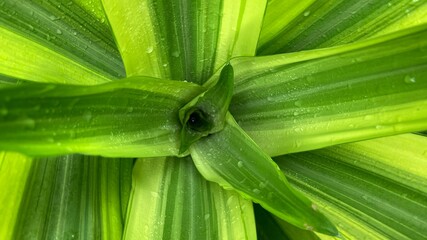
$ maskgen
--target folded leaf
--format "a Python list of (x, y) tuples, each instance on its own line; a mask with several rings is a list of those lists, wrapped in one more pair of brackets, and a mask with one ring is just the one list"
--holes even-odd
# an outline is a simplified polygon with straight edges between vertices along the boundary
[(138, 159), (134, 169), (132, 193), (126, 223), (125, 233), (123, 239), (146, 239), (150, 240), (159, 239), (193, 239), (197, 240), (204, 239), (256, 239), (253, 211), (251, 202), (243, 198), (234, 192), (224, 190), (214, 183), (207, 182), (199, 173), (189, 157), (183, 158), (169, 158)]
[(202, 84), (217, 70), (233, 56), (254, 56), (265, 7), (265, 0), (224, 0), (218, 1), (200, 0), (196, 1), (134, 0), (124, 2), (112, 0), (103, 0), (103, 4), (114, 32), (126, 69), (127, 76), (140, 75), (188, 81)]
[(201, 139), (192, 145), (190, 148), (191, 155), (198, 170), (206, 179), (217, 183), (226, 189), (232, 189), (238, 192), (242, 195), (260, 204), (267, 210), (290, 223), (300, 228), (332, 235), (337, 235), (336, 229), (323, 214), (318, 211), (317, 206), (310, 201), (300, 193), (291, 188), (286, 179), (278, 167), (269, 156), (262, 152), (259, 148), (239, 127), (234, 121), (230, 115), (228, 115), (225, 127), (222, 131)]
[[(325, 213), (337, 226), (345, 238), (350, 239), (372, 238), (379, 239), (425, 239), (427, 231), (425, 223), (427, 214), (427, 191), (421, 188), (427, 180), (427, 172), (422, 170), (427, 169), (427, 155), (423, 153), (427, 145), (427, 138), (419, 136), (404, 135), (327, 148), (310, 152), (286, 155), (275, 159), (288, 178), (291, 184), (303, 191), (312, 199), (325, 207)], [(398, 146), (394, 151), (390, 152), (390, 146)], [(407, 141), (411, 138), (419, 139), (414, 141)], [(366, 150), (373, 146), (375, 150)], [(399, 162), (398, 166), (394, 165)]]
[(261, 148), (272, 156), (288, 153), (309, 150), (354, 141), (408, 132), (427, 130), (427, 24), (418, 27), (362, 42), (331, 48), (265, 57), (241, 58), (231, 61), (235, 72), (235, 92), (229, 109), (239, 124)]
[[(40, 239), (44, 238), (73, 239), (93, 239), (102, 237), (104, 239), (120, 239), (122, 234), (123, 226), (120, 192), (122, 187), (131, 183), (121, 181), (121, 171), (127, 172), (132, 166), (133, 159), (105, 159), (94, 157), (72, 156), (34, 160), (30, 173), (15, 229), (14, 239)], [(125, 166), (120, 162), (128, 162)]]
[(22, 199), (33, 160), (21, 154), (9, 152), (0, 152), (0, 203), (0, 239), (13, 239), (13, 233), (18, 215)]
[(234, 78), (232, 65), (226, 65), (222, 70), (219, 78), (216, 84), (190, 101), (183, 107), (179, 111), (179, 116), (182, 126), (181, 133), (180, 154), (187, 150), (189, 146), (200, 138), (219, 131), (223, 129), (226, 116), (233, 92)]
[[(0, 74), (29, 80), (45, 82), (60, 82), (84, 84), (93, 84), (105, 82), (109, 80), (124, 77), (124, 69), (108, 25), (103, 22), (92, 15), (96, 11), (83, 8), (71, 1), (26, 1), (4, 0), (0, 9), (0, 63)], [(91, 0), (93, 9), (95, 4)]]
[(80, 86), (45, 84), (37, 83), (25, 84), (15, 87), (0, 87), (0, 149), (17, 151), (32, 155), (42, 156), (69, 153), (84, 153), (93, 155), (129, 157), (177, 155), (179, 147), (179, 132), (181, 128), (178, 117), (178, 109), (203, 90), (195, 84), (142, 77), (136, 77), (95, 86)]
[(296, 0), (284, 1), (271, 0), (268, 5), (266, 11), (259, 42), (258, 51), (258, 55), (264, 55), (288, 52), (294, 52), (311, 49), (334, 46), (386, 34), (421, 24), (427, 23), (427, 5), (425, 1), (411, 0), (391, 0), (386, 3), (382, 1), (372, 1), (368, 0), (350, 1), (341, 0), (325, 1), (300, 1)]

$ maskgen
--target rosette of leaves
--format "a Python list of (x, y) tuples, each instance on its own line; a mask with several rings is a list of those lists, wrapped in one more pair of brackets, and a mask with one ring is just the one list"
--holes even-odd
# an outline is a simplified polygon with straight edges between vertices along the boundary
[(315, 239), (322, 238), (426, 239), (427, 193), (427, 112), (427, 4), (423, 1), (278, 1), (231, 1), (159, 1), (141, 0), (119, 1), (28, 1), (2, 0), (0, 5), (0, 129), (1, 239), (256, 239)]

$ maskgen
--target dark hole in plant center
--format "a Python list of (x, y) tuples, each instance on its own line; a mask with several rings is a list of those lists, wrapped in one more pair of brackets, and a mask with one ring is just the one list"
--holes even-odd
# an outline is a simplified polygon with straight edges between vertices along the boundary
[(210, 129), (212, 124), (211, 123), (207, 114), (200, 110), (195, 110), (195, 111), (191, 113), (187, 121), (187, 127), (192, 130), (199, 132), (201, 132), (206, 131)]

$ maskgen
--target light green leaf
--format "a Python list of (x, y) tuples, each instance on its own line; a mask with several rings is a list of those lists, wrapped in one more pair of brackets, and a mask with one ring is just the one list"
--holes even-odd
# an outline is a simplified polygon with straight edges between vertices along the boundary
[(103, 0), (104, 5), (126, 68), (127, 76), (141, 75), (180, 80), (185, 80), (201, 84), (206, 81), (209, 77), (232, 57), (237, 56), (254, 56), (264, 11), (266, 0), (226, 0), (218, 1), (200, 0), (196, 1), (136, 0), (127, 1)]
[(318, 211), (317, 206), (310, 201), (301, 194), (290, 187), (285, 177), (277, 166), (270, 157), (260, 150), (257, 146), (234, 121), (230, 115), (228, 115), (225, 127), (222, 131), (199, 140), (190, 147), (190, 152), (196, 166), (199, 171), (207, 180), (215, 182), (219, 184), (226, 189), (232, 189), (238, 192), (242, 195), (260, 204), (266, 209), (282, 219), (300, 228), (332, 235), (337, 235), (336, 229), (323, 214)]
[(27, 180), (33, 160), (21, 154), (9, 152), (0, 152), (0, 204), (0, 239), (12, 239), (17, 217), (18, 217), (19, 209), (21, 203)]
[(41, 82), (56, 82), (80, 84), (92, 84), (101, 83), (124, 76), (124, 69), (108, 26), (97, 19), (78, 5), (70, 1), (25, 1), (5, 0), (0, 3), (0, 74), (6, 76)]
[(426, 1), (408, 0), (373, 1), (369, 0), (350, 1), (340, 0), (326, 1), (270, 0), (268, 2), (259, 42), (258, 51), (258, 55), (264, 55), (288, 52), (295, 52), (303, 50), (334, 46), (382, 35), (418, 25), (420, 24), (427, 23), (427, 6)]
[(109, 239), (120, 239), (123, 228), (123, 222), (121, 210), (122, 201), (120, 192), (122, 187), (128, 188), (129, 182), (123, 180), (121, 174), (129, 171), (133, 163), (133, 159), (104, 159), (95, 157), (71, 156), (34, 160), (32, 166), (19, 212), (19, 216), (14, 234), (14, 239), (40, 239), (44, 238), (61, 239), (94, 239), (98, 238)]
[(60, 85), (35, 83), (23, 84), (17, 87), (0, 87), (0, 149), (17, 151), (32, 155), (42, 156), (69, 153), (84, 153), (93, 155), (129, 157), (177, 155), (179, 147), (179, 132), (181, 128), (178, 117), (178, 109), (200, 93), (202, 88), (194, 84), (181, 82), (141, 77), (136, 77), (101, 85), (91, 86)]
[(214, 183), (207, 182), (199, 173), (192, 162), (190, 157), (180, 159), (170, 157), (167, 158), (139, 159), (134, 167), (132, 193), (126, 223), (124, 239), (145, 239), (149, 240), (160, 239), (193, 239), (197, 240), (204, 239), (256, 239), (255, 226), (252, 205), (250, 201), (244, 199), (234, 192), (224, 190)]
[(367, 41), (332, 48), (264, 57), (241, 58), (231, 61), (235, 71), (235, 92), (230, 107), (230, 111), (240, 125), (262, 149), (272, 156), (293, 152), (304, 151), (347, 142), (427, 129), (427, 24), (421, 26)]
[[(427, 141), (425, 137), (413, 135), (403, 135), (327, 148), (310, 152), (286, 155), (275, 159), (288, 178), (291, 183), (325, 208), (325, 214), (336, 224), (342, 234), (348, 239), (361, 239), (365, 238), (376, 239), (425, 239), (427, 231), (425, 223), (427, 212), (427, 194), (424, 187), (427, 180), (427, 172), (422, 170), (427, 169), (427, 156), (426, 152)], [(397, 148), (390, 152), (391, 146), (398, 146)], [(375, 150), (369, 149), (375, 146)], [(418, 165), (415, 169), (413, 165)], [(395, 166), (398, 161), (399, 165)]]

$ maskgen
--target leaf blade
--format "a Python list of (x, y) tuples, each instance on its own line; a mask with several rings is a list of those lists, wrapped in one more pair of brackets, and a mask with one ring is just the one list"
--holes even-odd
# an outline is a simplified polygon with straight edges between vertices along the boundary
[(196, 166), (199, 171), (207, 180), (215, 182), (219, 184), (226, 189), (232, 189), (238, 192), (243, 196), (261, 204), (264, 208), (284, 220), (300, 228), (332, 235), (338, 234), (334, 226), (318, 211), (317, 207), (301, 194), (293, 190), (276, 164), (272, 161), (270, 157), (260, 150), (252, 140), (239, 128), (230, 115), (228, 115), (225, 127), (222, 131), (199, 140), (190, 147), (190, 152)]
[[(131, 183), (120, 180), (120, 171), (132, 167), (133, 159), (105, 159), (97, 157), (87, 157), (75, 155), (61, 157), (38, 159), (33, 163), (23, 199), (14, 233), (14, 238), (28, 238), (35, 239), (49, 237), (62, 238), (96, 238), (101, 236), (107, 239), (116, 239), (121, 237), (123, 227), (121, 210), (120, 187)], [(127, 161), (126, 166), (119, 163)]]
[(178, 109), (190, 99), (199, 93), (201, 88), (193, 84), (181, 82), (140, 77), (94, 86), (81, 86), (27, 83), (17, 87), (2, 88), (0, 100), (1, 107), (0, 126), (2, 133), (0, 137), (0, 148), (24, 152), (31, 155), (46, 155), (70, 153), (83, 153), (96, 155), (130, 157), (174, 155), (178, 155), (178, 148), (180, 124), (178, 117)]
[[(260, 37), (260, 43), (258, 47), (258, 54), (263, 55), (290, 52), (294, 52), (311, 49), (328, 47), (340, 45), (379, 36), (419, 25), (427, 23), (427, 16), (426, 12), (427, 6), (424, 1), (389, 1), (386, 5), (382, 2), (374, 2), (366, 0), (354, 2), (342, 1), (339, 0), (326, 2), (310, 1), (298, 2), (300, 1), (269, 1), (269, 3), (266, 11), (266, 15)], [(285, 16), (282, 15), (284, 8), (290, 13)]]
[(235, 94), (229, 109), (239, 123), (257, 143), (263, 149), (273, 156), (294, 152), (314, 149), (342, 143), (395, 134), (422, 130), (426, 129), (427, 112), (423, 110), (427, 102), (427, 83), (426, 79), (427, 61), (424, 53), (426, 44), (427, 24), (379, 38), (339, 47), (259, 58), (242, 58), (232, 63), (235, 69)]
[(103, 3), (114, 32), (126, 67), (127, 76), (141, 75), (194, 82), (200, 84), (204, 83), (209, 77), (232, 57), (254, 55), (264, 10), (265, 1), (232, 1), (226, 0), (213, 2), (209, 1), (186, 2), (152, 1), (129, 1), (125, 3), (114, 1), (104, 0)]
[(0, 57), (2, 61), (0, 72), (4, 75), (28, 80), (45, 82), (50, 81), (56, 82), (60, 80), (71, 83), (90, 84), (100, 83), (124, 77), (123, 66), (108, 26), (95, 19), (87, 10), (72, 2), (56, 1), (45, 2), (41, 1), (35, 2), (13, 1), (7, 0), (2, 3), (0, 18), (0, 25), (2, 40)]
[[(412, 152), (412, 143), (424, 149), (427, 140), (420, 136), (411, 136), (421, 138), (414, 142), (407, 142), (405, 139), (410, 135), (401, 135), (327, 148), (310, 152), (291, 154), (286, 156), (275, 158), (294, 186), (304, 191), (310, 198), (315, 199), (322, 205), (326, 206), (325, 212), (334, 222), (339, 223), (338, 227), (345, 237), (352, 238), (362, 238), (368, 236), (375, 236), (379, 238), (403, 238), (416, 239), (425, 237), (425, 225), (423, 224), (427, 210), (427, 198), (425, 190), (421, 191), (412, 183), (395, 177), (393, 160), (405, 159), (407, 166), (401, 169), (410, 177), (416, 177), (417, 173), (410, 169), (412, 159), (404, 152), (394, 151), (392, 155), (388, 153), (389, 149), (387, 142), (392, 145), (398, 140), (403, 140), (400, 144), (400, 148), (409, 147), (408, 152)], [(427, 156), (418, 150), (415, 155), (422, 160), (417, 162), (419, 167), (424, 169), (427, 162)], [(373, 144), (377, 147), (375, 153), (366, 152), (366, 147)], [(393, 161), (384, 163), (383, 157)], [(425, 183), (426, 174), (424, 171), (422, 177)], [(379, 165), (369, 164), (378, 160)], [(347, 150), (344, 155), (343, 150)], [(365, 157), (364, 153), (369, 153)]]
[(133, 174), (133, 187), (126, 224), (124, 239), (205, 239), (209, 238), (222, 239), (256, 239), (252, 203), (233, 192), (223, 190), (214, 183), (209, 183), (198, 173), (189, 157), (185, 158), (169, 158), (139, 159), (136, 163)]

